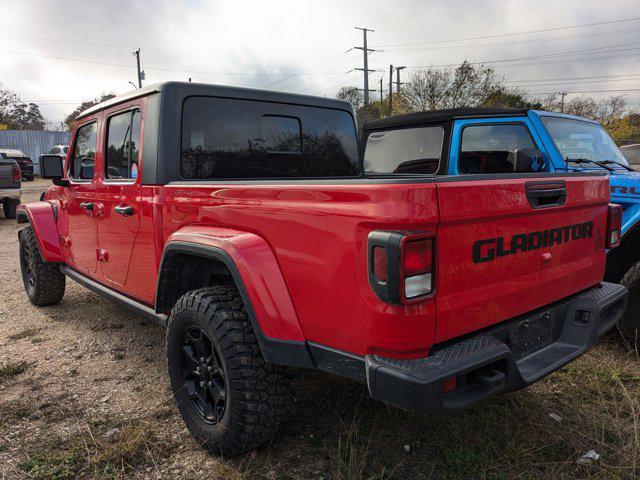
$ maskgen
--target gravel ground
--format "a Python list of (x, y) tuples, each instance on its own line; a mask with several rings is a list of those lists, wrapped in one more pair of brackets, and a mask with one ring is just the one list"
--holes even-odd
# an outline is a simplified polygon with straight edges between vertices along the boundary
[[(166, 373), (163, 331), (68, 280), (65, 297), (59, 305), (40, 309), (30, 304), (23, 291), (18, 258), (17, 223), (0, 215), (0, 401), (0, 473), (3, 478), (186, 478), (313, 478), (317, 479), (442, 478), (635, 478), (640, 472), (639, 405), (640, 373), (637, 354), (622, 347), (614, 337), (578, 361), (528, 390), (492, 399), (473, 409), (444, 417), (426, 417), (392, 409), (371, 400), (362, 385), (321, 374), (306, 374), (293, 384), (290, 409), (280, 434), (272, 444), (239, 459), (219, 459), (205, 452), (188, 433), (175, 408)], [(35, 201), (47, 182), (39, 180), (25, 184), (23, 201)], [(578, 458), (593, 447), (602, 457), (590, 465), (577, 465)]]

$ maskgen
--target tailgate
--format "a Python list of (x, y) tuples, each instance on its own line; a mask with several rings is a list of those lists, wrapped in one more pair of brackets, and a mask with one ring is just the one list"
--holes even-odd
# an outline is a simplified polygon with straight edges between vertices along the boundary
[(13, 182), (13, 175), (12, 166), (14, 165), (14, 161), (0, 160), (0, 188), (16, 188), (19, 186)]
[(604, 275), (608, 196), (608, 177), (568, 174), (541, 178), (500, 178), (473, 180), (456, 177), (456, 181), (442, 181), (437, 183), (440, 220), (437, 233), (436, 293), (436, 341), (439, 342), (483, 328), (546, 305), (599, 283)]

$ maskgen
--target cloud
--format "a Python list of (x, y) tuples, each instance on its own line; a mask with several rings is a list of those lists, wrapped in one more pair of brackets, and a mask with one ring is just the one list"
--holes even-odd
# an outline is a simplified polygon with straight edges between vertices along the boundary
[[(605, 76), (640, 73), (640, 49), (633, 49), (640, 37), (640, 21), (636, 21), (469, 41), (396, 46), (382, 46), (447, 40), (599, 22), (612, 19), (640, 17), (640, 5), (637, 0), (601, 1), (442, 1), (365, 1), (327, 0), (322, 2), (281, 0), (258, 1), (152, 0), (122, 1), (30, 1), (0, 0), (4, 23), (0, 38), (0, 83), (19, 93), (25, 101), (39, 101), (48, 120), (60, 120), (79, 102), (110, 91), (120, 94), (132, 88), (128, 82), (136, 79), (134, 48), (141, 48), (147, 84), (167, 80), (188, 80), (263, 88), (294, 73), (304, 72), (270, 87), (288, 91), (331, 96), (343, 85), (362, 84), (362, 72), (349, 71), (362, 65), (361, 51), (348, 49), (362, 42), (362, 33), (353, 27), (362, 25), (376, 30), (369, 34), (369, 44), (377, 49), (370, 57), (370, 67), (381, 71), (370, 74), (372, 87), (382, 78), (387, 82), (389, 64), (409, 66), (458, 63), (466, 58), (480, 61), (539, 56), (547, 57), (494, 65), (509, 80)], [(562, 85), (547, 82), (529, 89), (538, 93), (570, 87), (585, 90), (625, 89), (637, 85), (637, 78), (618, 79)], [(91, 60), (112, 65), (62, 60), (48, 57)], [(584, 54), (553, 56), (558, 53), (585, 50)], [(637, 102), (639, 91), (628, 95)]]

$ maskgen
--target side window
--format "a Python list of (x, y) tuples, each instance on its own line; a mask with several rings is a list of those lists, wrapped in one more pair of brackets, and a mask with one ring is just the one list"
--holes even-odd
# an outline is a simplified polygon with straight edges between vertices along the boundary
[(181, 174), (184, 179), (235, 179), (327, 177), (348, 177), (358, 175), (359, 171), (356, 130), (352, 116), (344, 111), (322, 108), (275, 104), (262, 102), (205, 97), (191, 97), (185, 101), (183, 109), (181, 163)]
[(105, 160), (105, 179), (135, 179), (138, 175), (138, 162), (140, 139), (140, 110), (132, 110), (109, 117), (107, 128), (107, 142)]
[(261, 120), (261, 125), (262, 137), (264, 141), (264, 149), (270, 153), (291, 153), (302, 154), (302, 136), (300, 122), (299, 118), (273, 115), (264, 115)]
[(97, 138), (97, 121), (89, 124), (79, 127), (76, 134), (76, 138), (70, 163), (69, 176), (74, 179), (81, 180), (91, 180), (93, 177)]
[(481, 174), (525, 172), (539, 172), (544, 170), (544, 159), (534, 143), (532, 138), (526, 126), (514, 124), (505, 124), (503, 125), (475, 125), (465, 127), (462, 131), (459, 171), (464, 174)]
[(439, 168), (444, 136), (444, 130), (440, 125), (430, 127), (410, 128), (370, 133), (367, 139), (364, 160), (365, 173), (380, 174), (406, 173), (417, 174), (435, 174)]
[(60, 153), (60, 149), (59, 147), (55, 147), (50, 150), (49, 154), (58, 154)]

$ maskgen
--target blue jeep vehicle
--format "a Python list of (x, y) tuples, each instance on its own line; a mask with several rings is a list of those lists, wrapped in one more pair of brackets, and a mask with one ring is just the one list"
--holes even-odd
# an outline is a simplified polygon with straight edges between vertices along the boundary
[(621, 324), (624, 333), (635, 339), (639, 327), (640, 299), (640, 174), (634, 171), (606, 131), (595, 121), (570, 115), (532, 110), (482, 108), (461, 108), (414, 113), (372, 121), (363, 125), (362, 144), (366, 175), (373, 176), (393, 173), (409, 177), (416, 175), (494, 175), (502, 177), (529, 172), (536, 177), (550, 177), (550, 182), (557, 172), (580, 171), (608, 171), (610, 179), (611, 201), (620, 205), (623, 209), (619, 248), (609, 251), (605, 280), (624, 284), (629, 290), (629, 307)]

